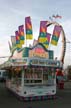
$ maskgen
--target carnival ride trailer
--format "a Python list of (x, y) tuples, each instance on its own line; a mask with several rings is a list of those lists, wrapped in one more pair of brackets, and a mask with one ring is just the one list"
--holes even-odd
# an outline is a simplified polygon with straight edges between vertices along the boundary
[(11, 74), (10, 72), (11, 76), (8, 80), (7, 78), (6, 85), (6, 87), (13, 92), (18, 96), (21, 98), (24, 98), (22, 99), (26, 100), (33, 99), (31, 100), (38, 99), (43, 99), (41, 98), (47, 99), (49, 97), (55, 96), (56, 92), (56, 70), (57, 68), (61, 68), (61, 64), (60, 61), (54, 60), (43, 59), (37, 58), (26, 58), (22, 59), (16, 59), (12, 60), (12, 70)]

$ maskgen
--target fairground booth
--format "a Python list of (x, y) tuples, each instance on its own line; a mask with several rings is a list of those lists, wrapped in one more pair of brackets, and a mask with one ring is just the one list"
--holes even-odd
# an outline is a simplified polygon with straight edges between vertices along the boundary
[[(20, 26), (19, 29), (19, 35), (17, 30), (15, 33), (16, 36), (16, 44), (14, 40), (15, 38), (15, 37), (11, 37), (12, 39), (12, 47), (10, 47), (11, 51), (11, 55), (9, 59), (10, 65), (10, 71), (8, 75), (8, 78), (6, 82), (6, 88), (11, 91), (19, 97), (21, 98), (19, 99), (29, 100), (33, 100), (46, 99), (54, 97), (56, 94), (56, 69), (60, 69), (63, 68), (62, 61), (64, 59), (64, 46), (62, 50), (63, 51), (62, 60), (58, 60), (54, 58), (54, 51), (52, 50), (48, 50), (48, 47), (50, 39), (49, 36), (51, 35), (46, 31), (47, 25), (46, 27), (47, 22), (45, 21), (41, 21), (40, 26), (40, 33), (38, 38), (37, 41), (35, 41), (33, 45), (28, 47), (22, 47), (22, 44), (24, 44), (24, 37), (25, 39), (24, 33), (24, 29), (22, 27), (24, 26)], [(25, 21), (26, 29), (26, 40), (28, 39), (32, 39), (32, 28), (31, 24), (30, 17), (26, 17)], [(58, 37), (57, 40), (53, 40), (56, 38), (53, 38), (57, 35), (59, 36), (62, 29), (60, 28), (63, 28), (59, 25), (56, 25), (55, 23), (53, 35), (54, 36), (51, 40), (51, 43), (55, 45), (57, 45)], [(51, 22), (48, 26), (52, 24)]]
[[(21, 52), (18, 53), (16, 58), (13, 58), (13, 56), (10, 58), (11, 64), (12, 65), (11, 68), (10, 76), (6, 83), (7, 88), (15, 93), (19, 96), (25, 99), (31, 98), (34, 99), (32, 98), (37, 98), (38, 95), (38, 98), (48, 98), (49, 95), (50, 97), (56, 94), (56, 70), (57, 68), (61, 68), (61, 66), (62, 66), (60, 61), (56, 60), (54, 60), (53, 56), (53, 54), (54, 56), (53, 51), (47, 50), (45, 48), (42, 44), (37, 44), (37, 45), (31, 48), (23, 48)], [(19, 57), (20, 54), (20, 59)]]

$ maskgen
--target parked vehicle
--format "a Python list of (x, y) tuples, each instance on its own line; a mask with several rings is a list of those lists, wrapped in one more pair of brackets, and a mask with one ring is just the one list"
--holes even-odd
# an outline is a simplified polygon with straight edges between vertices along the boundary
[(7, 71), (5, 70), (0, 70), (0, 81), (6, 81), (7, 75)]

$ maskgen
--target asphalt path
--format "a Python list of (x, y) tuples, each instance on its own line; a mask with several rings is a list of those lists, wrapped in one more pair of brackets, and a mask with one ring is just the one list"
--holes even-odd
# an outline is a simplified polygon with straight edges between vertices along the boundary
[(57, 89), (56, 99), (45, 100), (41, 101), (42, 100), (38, 101), (33, 101), (27, 102), (21, 101), (18, 99), (13, 95), (6, 90), (5, 85), (4, 83), (0, 83), (0, 108), (71, 108), (71, 81), (67, 82), (65, 82), (65, 86), (63, 90), (59, 90)]

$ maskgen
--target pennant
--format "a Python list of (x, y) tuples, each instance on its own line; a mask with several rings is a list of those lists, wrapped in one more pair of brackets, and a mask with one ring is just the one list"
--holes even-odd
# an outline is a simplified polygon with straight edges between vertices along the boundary
[(57, 25), (55, 25), (53, 32), (52, 39), (51, 40), (51, 44), (56, 45), (57, 45), (60, 35), (62, 28), (61, 26)]
[(20, 44), (24, 44), (25, 39), (24, 30), (24, 25), (20, 25), (22, 26), (19, 26), (19, 32), (18, 30), (20, 39)]
[(32, 27), (31, 18), (30, 17), (26, 17), (25, 20), (25, 25), (26, 35), (26, 39), (32, 39), (33, 37)]

